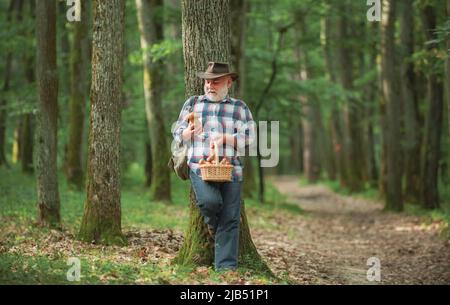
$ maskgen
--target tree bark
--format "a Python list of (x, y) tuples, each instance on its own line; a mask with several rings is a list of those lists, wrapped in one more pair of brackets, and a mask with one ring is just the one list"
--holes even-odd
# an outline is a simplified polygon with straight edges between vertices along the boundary
[(147, 187), (151, 187), (152, 183), (152, 171), (153, 173), (152, 164), (152, 157), (151, 144), (150, 139), (147, 139), (145, 145), (145, 178), (146, 176), (145, 182), (145, 186)]
[[(70, 58), (71, 54), (70, 54), (69, 27), (67, 25), (66, 13), (68, 9), (66, 2), (68, 1), (58, 1), (58, 8), (57, 8), (60, 18), (57, 19), (57, 28), (60, 32), (57, 38), (59, 45), (58, 61), (60, 64), (58, 68), (60, 72), (59, 83), (59, 96), (64, 102), (65, 107), (66, 105), (66, 97), (70, 95), (71, 85), (71, 77), (70, 66), (71, 68)], [(84, 23), (84, 18), (83, 11), (81, 15), (83, 18), (81, 22), (76, 22), (70, 23), (76, 27), (80, 23)], [(82, 7), (86, 5), (85, 0), (80, 2)], [(63, 128), (64, 120), (61, 125)]]
[(166, 160), (169, 153), (169, 149), (167, 145), (162, 103), (164, 64), (161, 60), (156, 60), (149, 54), (149, 49), (153, 44), (160, 43), (163, 39), (163, 27), (162, 18), (163, 0), (136, 0), (138, 22), (141, 35), (141, 47), (144, 51), (143, 55), (144, 69), (144, 83), (145, 105), (152, 151), (152, 178), (151, 191), (153, 200), (160, 201), (171, 202), (170, 174), (169, 169), (166, 164)]
[(69, 105), (70, 109), (69, 120), (69, 136), (67, 146), (67, 161), (65, 167), (65, 171), (68, 182), (80, 189), (83, 187), (84, 177), (83, 152), (83, 139), (85, 116), (85, 110), (89, 87), (88, 76), (89, 55), (90, 44), (88, 30), (90, 19), (90, 11), (91, 1), (80, 1), (81, 5), (81, 22), (73, 22), (73, 38), (70, 53), (70, 98)]
[(396, 92), (397, 82), (397, 77), (395, 69), (395, 59), (394, 40), (396, 11), (395, 0), (386, 0), (383, 4), (382, 27), (382, 81), (383, 97), (387, 112), (386, 115), (387, 124), (386, 135), (386, 145), (387, 176), (386, 203), (385, 208), (388, 210), (399, 211), (403, 210), (402, 187), (401, 183), (402, 179), (401, 164), (401, 146), (399, 142), (400, 138), (400, 102)]
[[(208, 61), (230, 62), (230, 12), (228, 0), (200, 0), (194, 1), (182, 0), (182, 18), (183, 48), (185, 67), (186, 98), (192, 95), (200, 95), (203, 91), (202, 81), (196, 76), (196, 72), (204, 70)], [(190, 221), (183, 244), (175, 261), (180, 264), (204, 264), (211, 265), (214, 257), (213, 245), (208, 236), (207, 229), (196, 203), (196, 199), (191, 186), (190, 197)], [(269, 269), (256, 250), (250, 234), (243, 200), (241, 200), (241, 209), (240, 237), (239, 248), (239, 266), (255, 269), (265, 272), (271, 273)]]
[(38, 220), (41, 225), (56, 227), (60, 225), (60, 203), (57, 173), (57, 139), (56, 135), (57, 131), (57, 114), (58, 110), (57, 105), (58, 83), (56, 64), (56, 2), (52, 0), (43, 0), (36, 3), (36, 28), (37, 50), (36, 58), (37, 86), (37, 90), (39, 95), (38, 108), (37, 160), (36, 164), (37, 190)]
[(122, 101), (123, 67), (123, 54), (124, 14), (125, 5), (124, 0), (94, 0), (93, 23), (92, 77), (90, 122), (87, 171), (87, 197), (84, 208), (84, 213), (79, 234), (79, 238), (84, 241), (106, 244), (123, 244), (125, 241), (121, 231), (120, 151), (120, 136)]
[[(440, 143), (443, 115), (443, 85), (436, 72), (430, 71), (427, 77), (427, 101), (429, 105), (427, 114), (425, 132), (424, 165), (422, 187), (422, 194), (423, 198), (422, 203), (424, 208), (431, 209), (439, 208), (438, 175), (440, 156)], [(422, 12), (425, 34), (427, 42), (437, 38), (434, 32), (437, 23), (435, 9), (431, 6), (427, 5)], [(432, 44), (427, 46), (428, 52), (435, 54), (436, 45)], [(431, 60), (430, 67), (434, 65), (437, 59), (433, 56)]]
[(400, 34), (401, 56), (402, 60), (401, 69), (401, 90), (404, 107), (404, 119), (405, 141), (404, 145), (405, 163), (405, 176), (406, 180), (405, 191), (405, 199), (413, 203), (418, 203), (420, 200), (420, 166), (421, 162), (420, 153), (420, 146), (421, 142), (420, 127), (418, 119), (418, 109), (417, 100), (415, 92), (415, 80), (414, 65), (412, 61), (412, 57), (414, 50), (413, 3), (409, 0), (402, 0), (400, 8)]

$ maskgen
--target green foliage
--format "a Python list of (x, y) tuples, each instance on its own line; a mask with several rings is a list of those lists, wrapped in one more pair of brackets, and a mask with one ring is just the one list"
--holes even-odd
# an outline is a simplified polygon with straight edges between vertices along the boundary
[(167, 60), (171, 56), (181, 51), (182, 47), (181, 41), (176, 40), (166, 39), (159, 43), (156, 43), (147, 48), (143, 48), (135, 51), (129, 55), (129, 62), (134, 65), (142, 66), (143, 62), (143, 55), (146, 54), (151, 58), (152, 62), (163, 60)]

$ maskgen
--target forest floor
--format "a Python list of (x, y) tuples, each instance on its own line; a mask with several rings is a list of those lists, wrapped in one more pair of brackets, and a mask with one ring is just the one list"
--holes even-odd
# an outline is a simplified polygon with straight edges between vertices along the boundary
[[(314, 284), (450, 284), (450, 240), (441, 236), (442, 223), (434, 221), (424, 222), (423, 218), (402, 213), (387, 213), (382, 211), (382, 203), (371, 200), (338, 195), (322, 185), (310, 185), (300, 186), (298, 177), (284, 176), (277, 176), (271, 181), (281, 193), (287, 195), (289, 202), (298, 204), (306, 213), (300, 217), (296, 215), (274, 215), (274, 221), (278, 223), (277, 229), (262, 229), (252, 230), (254, 240), (259, 250), (269, 262), (270, 266), (276, 273), (285, 272), (297, 283)], [(367, 271), (372, 265), (367, 265), (367, 260), (371, 257), (379, 258), (380, 265), (380, 282), (367, 280)]]
[[(84, 192), (70, 190), (61, 180), (62, 230), (52, 230), (35, 226), (35, 177), (22, 175), (17, 169), (0, 176), (1, 193), (0, 200), (0, 283), (41, 284), (122, 284), (369, 284), (450, 284), (450, 238), (448, 232), (448, 222), (424, 215), (413, 216), (408, 213), (387, 213), (382, 211), (382, 203), (359, 196), (345, 196), (337, 194), (324, 185), (301, 185), (298, 176), (273, 176), (267, 184), (266, 203), (262, 204), (254, 199), (245, 199), (246, 211), (253, 240), (259, 252), (277, 277), (277, 279), (242, 268), (235, 273), (217, 273), (210, 267), (180, 266), (171, 263), (182, 245), (184, 232), (188, 225), (189, 215), (188, 203), (189, 184), (173, 178), (173, 205), (149, 201), (149, 190), (143, 187), (143, 177), (136, 178), (142, 170), (135, 168), (125, 180), (122, 196), (122, 218), (123, 232), (128, 242), (126, 246), (106, 246), (84, 243), (76, 239), (83, 211)], [(367, 281), (367, 260), (372, 257), (379, 258), (381, 281)], [(81, 279), (77, 282), (69, 282), (67, 275), (71, 266), (67, 260), (72, 257), (80, 259)]]

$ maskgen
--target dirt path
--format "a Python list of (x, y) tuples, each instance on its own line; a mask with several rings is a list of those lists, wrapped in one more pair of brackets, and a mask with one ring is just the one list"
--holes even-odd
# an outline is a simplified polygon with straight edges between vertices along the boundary
[[(277, 274), (287, 274), (298, 283), (323, 284), (450, 284), (450, 241), (446, 241), (438, 236), (440, 223), (423, 224), (419, 218), (402, 214), (384, 213), (380, 203), (336, 195), (323, 186), (314, 185), (299, 187), (298, 178), (289, 176), (278, 176), (271, 179), (273, 183), (280, 192), (287, 195), (289, 202), (299, 204), (307, 215), (277, 214), (270, 220), (269, 229), (259, 230), (251, 230), (256, 246)], [(381, 281), (367, 281), (367, 271), (371, 266), (365, 265), (370, 257), (379, 258)]]

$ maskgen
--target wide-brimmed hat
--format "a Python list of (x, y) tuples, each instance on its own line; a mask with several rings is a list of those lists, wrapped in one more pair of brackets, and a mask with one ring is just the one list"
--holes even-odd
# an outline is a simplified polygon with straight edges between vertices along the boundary
[(229, 75), (231, 76), (233, 81), (237, 79), (238, 78), (238, 74), (234, 72), (230, 72), (229, 70), (229, 66), (227, 63), (215, 62), (209, 62), (207, 68), (205, 72), (199, 72), (198, 71), (197, 76), (203, 79), (214, 79)]

